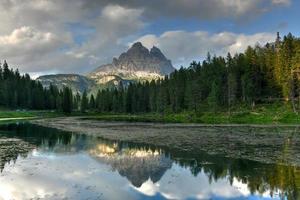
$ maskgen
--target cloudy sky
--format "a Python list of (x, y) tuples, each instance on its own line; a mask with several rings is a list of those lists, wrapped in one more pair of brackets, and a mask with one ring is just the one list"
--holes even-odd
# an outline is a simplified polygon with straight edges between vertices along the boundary
[(225, 55), (228, 51), (232, 53), (243, 51), (248, 45), (262, 44), (275, 39), (277, 30), (284, 34), (291, 32), (296, 36), (300, 36), (299, 22), (300, 14), (298, 10), (300, 6), (300, 0), (150, 0), (30, 0), (0, 0), (0, 60), (6, 59), (11, 66), (19, 68), (21, 72), (27, 72), (34, 76), (51, 73), (86, 73), (102, 64), (111, 62), (112, 58), (127, 49), (129, 45), (136, 41), (140, 41), (147, 47), (158, 46), (172, 61), (175, 67), (186, 65), (193, 60), (200, 60), (209, 52), (219, 55)]

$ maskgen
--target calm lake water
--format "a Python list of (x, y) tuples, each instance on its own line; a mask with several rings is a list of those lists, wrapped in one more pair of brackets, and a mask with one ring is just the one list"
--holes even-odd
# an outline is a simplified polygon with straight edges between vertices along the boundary
[[(211, 155), (200, 151), (166, 149), (153, 146), (125, 142), (109, 141), (97, 137), (63, 132), (55, 129), (45, 128), (29, 124), (0, 125), (0, 200), (23, 199), (143, 199), (251, 199), (300, 199), (300, 167), (284, 164), (270, 164), (242, 159), (232, 159), (222, 155)], [(274, 151), (279, 147), (274, 146)]]

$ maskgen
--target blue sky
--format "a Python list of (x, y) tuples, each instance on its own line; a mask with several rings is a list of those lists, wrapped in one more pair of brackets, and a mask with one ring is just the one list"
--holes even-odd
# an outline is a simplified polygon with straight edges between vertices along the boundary
[(0, 2), (0, 19), (0, 60), (6, 59), (13, 67), (19, 67), (21, 72), (27, 72), (34, 76), (51, 73), (87, 73), (102, 64), (110, 63), (112, 58), (127, 50), (133, 42), (140, 41), (147, 47), (158, 46), (172, 62), (175, 67), (186, 66), (193, 60), (200, 60), (204, 58), (208, 51), (217, 55), (224, 55), (228, 52), (234, 53), (241, 52), (249, 45), (262, 44), (275, 40), (277, 30), (283, 35), (292, 32), (296, 37), (300, 35), (299, 25), (298, 25), (300, 1), (296, 0), (151, 0), (95, 0), (91, 1), (81, 0), (30, 0), (25, 2), (21, 0), (6, 0)]
[(286, 35), (289, 31), (297, 35), (300, 33), (299, 26), (299, 21), (300, 15), (299, 11), (300, 7), (300, 1), (295, 1), (289, 6), (284, 6), (278, 7), (269, 12), (256, 16), (251, 16), (250, 19), (244, 18), (240, 19), (228, 19), (222, 18), (210, 20), (186, 19), (176, 18), (172, 19), (166, 18), (159, 19), (156, 23), (151, 24), (143, 33), (151, 33), (160, 34), (167, 30), (178, 30), (178, 29), (190, 31), (205, 30), (211, 32), (222, 32), (226, 31), (231, 32), (249, 34), (253, 34), (259, 32), (274, 32), (279, 31)]

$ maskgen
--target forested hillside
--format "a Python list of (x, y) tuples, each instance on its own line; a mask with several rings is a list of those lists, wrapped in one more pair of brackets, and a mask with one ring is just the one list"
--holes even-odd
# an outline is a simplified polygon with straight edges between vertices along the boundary
[(208, 54), (206, 60), (202, 62), (192, 62), (189, 67), (179, 69), (167, 76), (163, 79), (149, 82), (132, 83), (127, 87), (120, 86), (114, 89), (99, 90), (96, 96), (83, 93), (82, 97), (78, 94), (74, 96), (72, 92), (69, 88), (65, 88), (61, 91), (52, 85), (47, 89), (43, 88), (41, 84), (30, 79), (29, 75), (21, 76), (18, 71), (10, 70), (5, 61), (0, 71), (0, 106), (12, 108), (41, 109), (54, 109), (69, 112), (73, 110), (105, 112), (126, 113), (136, 113), (159, 112), (177, 113), (185, 111), (199, 112), (206, 111), (215, 111), (233, 108), (238, 105), (247, 105), (252, 108), (261, 103), (290, 102), (295, 112), (297, 112), (300, 106), (299, 96), (300, 88), (300, 39), (289, 34), (281, 39), (279, 33), (275, 42), (264, 46), (249, 47), (244, 53), (233, 55), (228, 54), (227, 57), (218, 57)]
[(129, 113), (144, 112), (173, 112), (192, 111), (199, 112), (207, 110), (214, 111), (231, 108), (236, 105), (245, 104), (253, 107), (257, 104), (262, 103), (270, 103), (288, 101), (292, 103), (295, 113), (298, 109), (298, 100), (299, 94), (300, 56), (300, 39), (290, 34), (281, 39), (278, 33), (276, 41), (263, 47), (258, 46), (254, 47), (250, 47), (243, 53), (232, 55), (228, 54), (227, 57), (219, 57), (208, 55), (206, 60), (202, 62), (192, 62), (188, 68), (182, 68), (174, 72), (169, 76), (162, 80), (142, 83), (132, 84), (127, 88), (120, 87), (120, 89), (99, 91), (96, 97), (91, 97), (90, 108), (103, 112), (125, 112)]
[(65, 88), (61, 91), (58, 90), (57, 87), (51, 85), (48, 90), (43, 87), (40, 82), (32, 80), (28, 74), (22, 75), (16, 70), (10, 69), (6, 61), (4, 61), (3, 66), (0, 65), (0, 107), (4, 108), (15, 109), (22, 109), (41, 110), (46, 109), (51, 110), (55, 109), (64, 111), (69, 112), (78, 105), (76, 99), (73, 100), (72, 92), (69, 88)]

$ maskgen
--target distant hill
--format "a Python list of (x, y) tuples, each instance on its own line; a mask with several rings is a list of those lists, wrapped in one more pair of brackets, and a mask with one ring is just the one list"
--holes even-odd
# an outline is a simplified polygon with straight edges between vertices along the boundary
[(41, 82), (44, 87), (48, 88), (51, 85), (49, 84), (55, 85), (60, 89), (61, 89), (65, 86), (66, 86), (70, 87), (73, 91), (74, 93), (78, 92), (82, 94), (84, 90), (90, 91), (89, 90), (96, 85), (94, 81), (84, 76), (76, 74), (58, 74), (54, 75), (47, 75), (38, 77), (37, 80)]
[(172, 65), (171, 61), (166, 58), (159, 48), (154, 47), (149, 50), (139, 42), (137, 42), (126, 52), (122, 53), (118, 58), (113, 58), (112, 63), (103, 65), (97, 68), (86, 76), (74, 74), (62, 74), (41, 76), (37, 80), (41, 82), (44, 87), (49, 87), (50, 83), (56, 85), (60, 88), (66, 86), (71, 87), (73, 91), (82, 93), (85, 90), (93, 92), (101, 88), (107, 88), (116, 87), (122, 83), (125, 86), (131, 82), (142, 81), (150, 81), (150, 80), (162, 78), (175, 70), (175, 69)]

